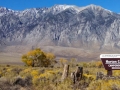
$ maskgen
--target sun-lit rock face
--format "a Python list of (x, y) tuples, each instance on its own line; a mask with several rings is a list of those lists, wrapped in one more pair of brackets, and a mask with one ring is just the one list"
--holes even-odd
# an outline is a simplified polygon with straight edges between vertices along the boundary
[(16, 11), (1, 7), (0, 8), (0, 45), (3, 46), (17, 46), (17, 45), (21, 46), (25, 46), (30, 48), (40, 46), (54, 46), (73, 47), (84, 48), (100, 50), (103, 49), (120, 48), (120, 14), (115, 13), (111, 11), (105, 9), (99, 6), (94, 5), (90, 5), (83, 7), (79, 7), (72, 5), (55, 5), (55, 6), (48, 8), (37, 8), (27, 9), (23, 11)]

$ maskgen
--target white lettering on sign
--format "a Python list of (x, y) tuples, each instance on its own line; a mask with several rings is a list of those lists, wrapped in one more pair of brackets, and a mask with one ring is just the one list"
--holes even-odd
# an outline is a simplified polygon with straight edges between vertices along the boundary
[(120, 54), (102, 54), (101, 53), (100, 58), (120, 58)]
[(108, 64), (108, 67), (111, 67), (113, 69), (120, 69), (120, 60), (115, 61), (111, 60), (106, 60), (105, 64)]
[(120, 65), (116, 65), (112, 64), (114, 65), (107, 65), (110, 67), (120, 67)]
[(105, 64), (120, 64), (120, 60), (116, 61), (110, 60), (111, 61), (108, 60), (107, 59)]
[(112, 61), (106, 60), (106, 64), (117, 64), (119, 62), (116, 61)]
[(112, 69), (120, 69), (120, 67), (112, 67)]

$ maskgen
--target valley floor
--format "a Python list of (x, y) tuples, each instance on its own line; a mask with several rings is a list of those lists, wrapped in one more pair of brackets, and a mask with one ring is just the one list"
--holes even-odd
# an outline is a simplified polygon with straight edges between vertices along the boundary
[(12, 64), (19, 65), (23, 65), (23, 62), (21, 60), (21, 54), (11, 53), (0, 53), (0, 64)]

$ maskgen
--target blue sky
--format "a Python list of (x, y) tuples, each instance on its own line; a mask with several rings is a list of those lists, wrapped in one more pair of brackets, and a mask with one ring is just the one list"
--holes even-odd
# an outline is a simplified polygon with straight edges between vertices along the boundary
[(50, 7), (56, 4), (64, 4), (71, 5), (75, 5), (80, 6), (78, 7), (85, 6), (90, 4), (94, 4), (97, 5), (102, 6), (102, 7), (117, 13), (120, 13), (120, 0), (0, 0), (0, 6), (9, 8), (15, 10), (22, 10), (35, 7)]

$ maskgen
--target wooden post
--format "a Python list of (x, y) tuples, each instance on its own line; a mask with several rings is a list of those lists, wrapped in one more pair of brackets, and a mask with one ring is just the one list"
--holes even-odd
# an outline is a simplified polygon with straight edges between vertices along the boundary
[(75, 73), (76, 79), (76, 81), (80, 81), (82, 79), (83, 71), (83, 67), (78, 67)]
[(63, 80), (67, 78), (69, 73), (69, 65), (65, 64), (64, 67), (64, 69), (61, 80)]
[(74, 85), (75, 83), (75, 72), (73, 72), (71, 73), (71, 77), (72, 79)]
[(77, 67), (76, 71), (72, 73), (71, 72), (71, 76), (73, 80), (73, 84), (77, 84), (75, 83), (79, 81), (82, 79), (83, 71), (83, 67)]
[(112, 70), (107, 70), (107, 76), (112, 76)]

